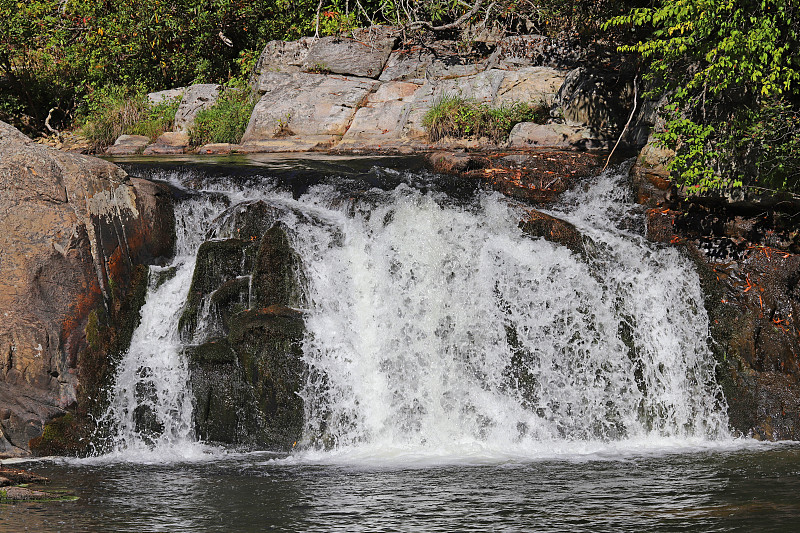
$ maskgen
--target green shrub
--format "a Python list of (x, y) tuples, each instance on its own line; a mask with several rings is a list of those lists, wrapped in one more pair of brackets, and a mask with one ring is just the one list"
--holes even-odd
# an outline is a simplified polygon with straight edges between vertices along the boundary
[(249, 121), (255, 103), (255, 99), (251, 92), (244, 88), (228, 88), (220, 96), (216, 103), (212, 106), (199, 112), (194, 121), (194, 125), (189, 129), (190, 143), (195, 146), (211, 143), (239, 143)]
[(543, 123), (549, 116), (549, 109), (542, 103), (535, 104), (519, 102), (507, 106), (493, 107), (454, 95), (446, 95), (436, 103), (423, 118), (423, 125), (428, 132), (429, 138), (434, 142), (445, 137), (463, 138), (468, 137), (487, 137), (497, 143), (505, 141), (514, 125), (521, 122), (532, 122)]
[(144, 135), (153, 140), (162, 133), (172, 129), (176, 112), (180, 102), (179, 98), (167, 100), (151, 106), (146, 94), (125, 88), (111, 88), (100, 92), (88, 101), (86, 114), (81, 129), (82, 134), (94, 143), (96, 147), (101, 148), (111, 145), (122, 134)]
[(174, 125), (175, 115), (181, 100), (180, 96), (175, 98), (164, 100), (152, 106), (148, 106), (141, 116), (141, 120), (133, 124), (125, 133), (130, 134), (147, 136), (152, 140), (154, 140), (163, 133), (167, 131), (172, 131)]

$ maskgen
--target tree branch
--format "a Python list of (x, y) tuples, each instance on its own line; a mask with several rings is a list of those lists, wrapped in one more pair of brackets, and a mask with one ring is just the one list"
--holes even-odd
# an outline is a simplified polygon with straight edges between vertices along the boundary
[(443, 31), (461, 28), (463, 24), (479, 12), (484, 0), (476, 0), (469, 11), (451, 23), (439, 26), (435, 26), (431, 23), (426, 21), (415, 21), (408, 24), (406, 29), (411, 29), (426, 28), (432, 31)]

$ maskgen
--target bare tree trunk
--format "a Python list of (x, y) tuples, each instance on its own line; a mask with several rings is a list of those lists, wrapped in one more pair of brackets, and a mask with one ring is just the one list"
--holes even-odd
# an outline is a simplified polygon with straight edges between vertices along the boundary
[(319, 30), (320, 14), (323, 2), (323, 0), (319, 0), (319, 2), (316, 10), (315, 29), (315, 38), (319, 38)]

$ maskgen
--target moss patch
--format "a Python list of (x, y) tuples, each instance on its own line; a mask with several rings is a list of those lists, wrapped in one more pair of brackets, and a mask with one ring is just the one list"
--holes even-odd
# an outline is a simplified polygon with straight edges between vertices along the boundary
[(31, 440), (29, 444), (32, 453), (37, 456), (64, 455), (78, 455), (83, 452), (88, 444), (89, 429), (86, 423), (79, 420), (70, 413), (68, 413), (45, 424), (42, 435)]

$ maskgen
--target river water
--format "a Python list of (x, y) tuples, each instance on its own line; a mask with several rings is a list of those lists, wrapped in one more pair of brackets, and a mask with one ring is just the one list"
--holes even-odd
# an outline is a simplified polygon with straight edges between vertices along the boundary
[[(517, 225), (526, 208), (467, 180), (431, 175), (415, 159), (267, 158), (125, 163), (129, 173), (166, 181), (176, 188), (178, 243), (172, 279), (150, 290), (140, 324), (109, 392), (110, 407), (99, 422), (108, 435), (91, 458), (40, 460), (28, 466), (54, 480), (52, 488), (74, 490), (78, 501), (8, 505), (0, 508), (0, 531), (318, 531), (601, 530), (664, 531), (795, 530), (800, 522), (800, 449), (791, 445), (761, 444), (728, 431), (725, 399), (716, 383), (698, 278), (679, 251), (646, 242), (641, 209), (630, 202), (623, 166), (597, 176), (570, 193), (549, 212), (574, 224), (586, 238), (583, 255), (523, 234)], [(267, 202), (278, 215), (302, 261), (307, 334), (303, 346), (306, 367), (304, 435), (292, 454), (223, 448), (195, 439), (187, 367), (176, 321), (189, 288), (197, 249), (205, 238), (230, 238), (234, 213), (255, 201)], [(160, 433), (141, 434), (133, 414), (146, 408)], [(191, 342), (204, 342), (202, 323)]]

